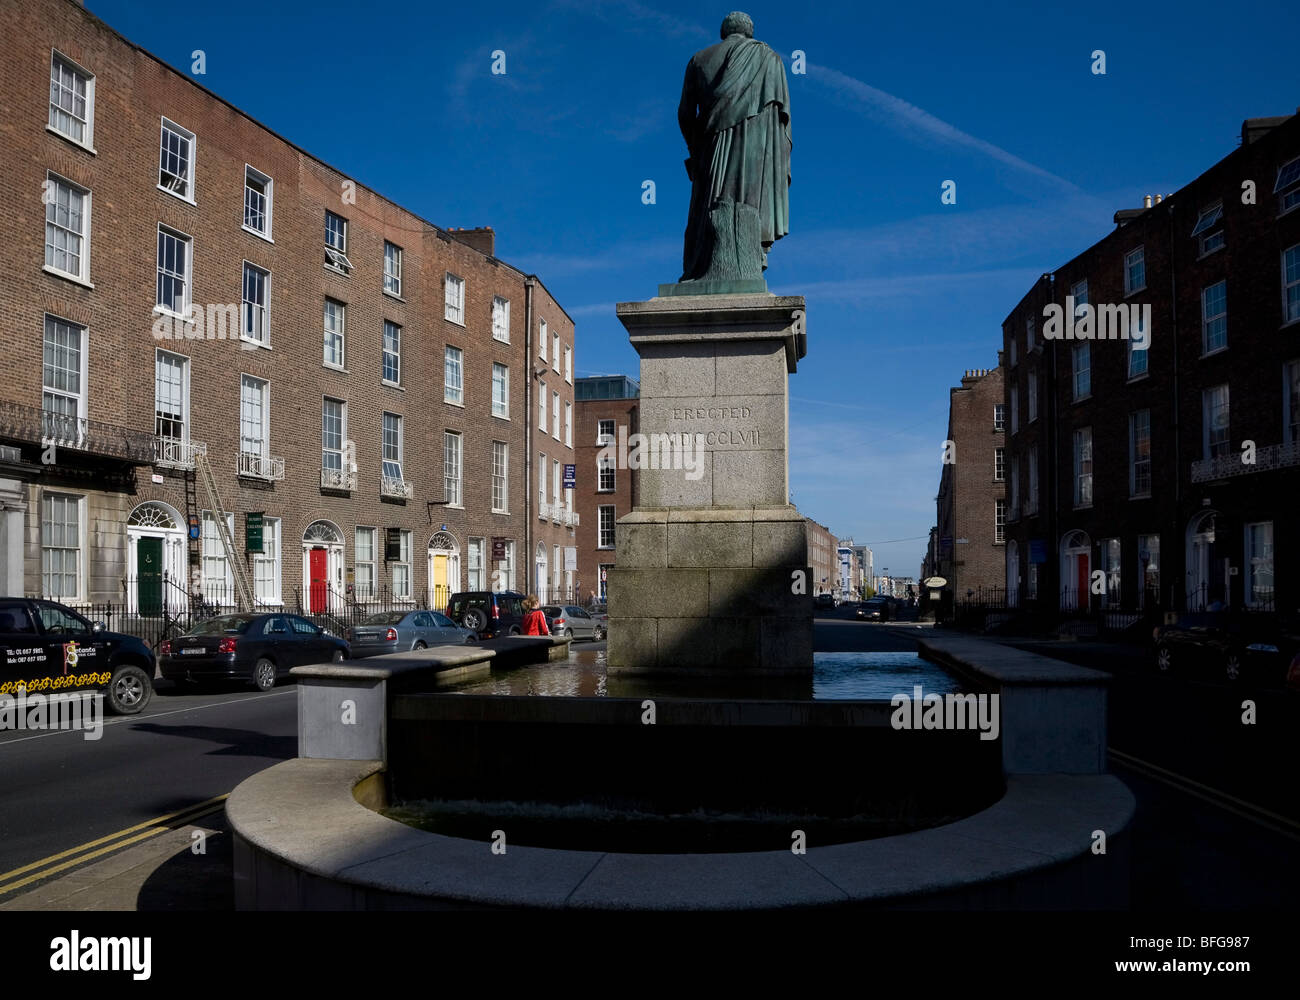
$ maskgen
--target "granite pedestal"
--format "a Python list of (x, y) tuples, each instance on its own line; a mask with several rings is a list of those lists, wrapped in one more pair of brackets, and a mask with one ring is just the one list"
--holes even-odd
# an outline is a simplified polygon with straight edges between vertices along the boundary
[(644, 302), (620, 303), (616, 311), (641, 359), (640, 437), (611, 445), (612, 459), (638, 477), (637, 507), (617, 521), (615, 566), (609, 575), (609, 672), (628, 674), (806, 676), (812, 673), (812, 602), (804, 517), (788, 502), (788, 376), (806, 352), (803, 297), (762, 294), (661, 295)]

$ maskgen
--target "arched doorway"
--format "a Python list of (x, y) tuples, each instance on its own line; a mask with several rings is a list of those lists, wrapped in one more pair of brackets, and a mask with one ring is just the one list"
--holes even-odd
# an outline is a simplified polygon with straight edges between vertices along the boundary
[(185, 535), (184, 520), (176, 509), (161, 501), (148, 501), (137, 506), (128, 517), (127, 528), (128, 547), (127, 560), (128, 583), (127, 590), (128, 613), (146, 616), (160, 615), (163, 610), (181, 611), (186, 602)]
[(1219, 536), (1223, 526), (1217, 512), (1211, 510), (1202, 512), (1192, 518), (1188, 525), (1186, 544), (1187, 610), (1192, 611), (1204, 611), (1216, 602), (1226, 603), (1226, 596), (1223, 539)]
[(1006, 546), (1006, 607), (1018, 607), (1018, 587), (1020, 574), (1018, 552), (1018, 542), (1014, 539), (1009, 539)]
[(535, 566), (535, 585), (534, 590), (540, 602), (544, 604), (549, 602), (548, 582), (549, 574), (549, 565), (547, 545), (543, 542), (539, 542), (536, 547)]
[(1072, 530), (1062, 538), (1060, 556), (1061, 578), (1061, 610), (1086, 610), (1089, 606), (1089, 588), (1091, 542), (1087, 533), (1081, 530)]
[(304, 606), (312, 614), (342, 609), (344, 551), (342, 531), (333, 522), (323, 519), (312, 522), (303, 533), (303, 592), (306, 596)]
[(461, 589), (460, 558), (460, 546), (454, 535), (445, 531), (439, 531), (432, 536), (428, 545), (428, 574), (430, 601), (430, 607), (435, 610), (444, 611), (448, 604), (452, 593)]

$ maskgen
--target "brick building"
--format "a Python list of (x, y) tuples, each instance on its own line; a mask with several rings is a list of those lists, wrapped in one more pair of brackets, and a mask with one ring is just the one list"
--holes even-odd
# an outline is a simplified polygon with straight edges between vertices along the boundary
[[(1053, 610), (1100, 609), (1129, 619), (1163, 610), (1197, 610), (1218, 604), (1259, 609), (1294, 609), (1300, 600), (1300, 585), (1274, 568), (1295, 563), (1300, 553), (1300, 520), (1294, 516), (1300, 466), (1300, 115), (1244, 121), (1239, 147), (1176, 193), (1115, 214), (1116, 230), (1033, 286), (1003, 324), (1012, 486), (1006, 574), (1013, 601)], [(1065, 316), (1068, 296), (1108, 316), (1108, 339), (1044, 339), (1044, 322), (1058, 305)], [(1137, 306), (1138, 336), (1115, 340), (1119, 305)]]
[(1006, 513), (1003, 367), (966, 370), (959, 387), (951, 388), (947, 440), (937, 503), (937, 529), (934, 534), (935, 548), (925, 574), (946, 578), (949, 595), (957, 600), (989, 598), (1004, 585), (1003, 533)]
[(813, 577), (810, 592), (815, 595), (823, 593), (836, 593), (838, 574), (837, 542), (833, 533), (825, 526), (810, 518), (806, 518), (807, 532), (808, 558)]
[(525, 584), (524, 554), (534, 550), (557, 587), (574, 585), (558, 554), (575, 536), (568, 504), (534, 510), (543, 473), (559, 499), (558, 464), (572, 462), (574, 324), (538, 279), (496, 259), (492, 229), (442, 230), (318, 160), (119, 35), (72, 0), (3, 5), (1, 29), (10, 41), (0, 77), (6, 120), (0, 163), (16, 201), (0, 222), (9, 264), (0, 324), (6, 376), (0, 389), (0, 558), (6, 593), (42, 594), (75, 604), (114, 603), (146, 616), (185, 605), (194, 589), (214, 603), (236, 603), (244, 577), (257, 603), (324, 610), (382, 599), (441, 606), (452, 590)]
[(607, 570), (615, 564), (615, 526), (619, 517), (630, 512), (637, 503), (636, 478), (632, 470), (620, 467), (616, 456), (612, 462), (600, 452), (611, 444), (618, 451), (620, 441), (639, 432), (639, 382), (622, 375), (581, 378), (575, 384), (578, 438), (575, 450), (577, 465), (576, 509), (579, 516), (578, 553), (578, 574), (584, 600), (594, 594), (600, 601), (606, 598)]

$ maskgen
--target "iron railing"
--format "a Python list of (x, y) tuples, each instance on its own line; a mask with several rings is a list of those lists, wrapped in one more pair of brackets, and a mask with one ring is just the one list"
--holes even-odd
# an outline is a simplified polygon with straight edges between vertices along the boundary
[(208, 453), (206, 442), (196, 441), (186, 441), (159, 436), (155, 440), (155, 450), (154, 465), (161, 467), (188, 469), (194, 468), (196, 455)]
[(1191, 464), (1191, 482), (1197, 483), (1289, 467), (1300, 466), (1300, 440), (1286, 444), (1267, 445), (1256, 449), (1253, 464), (1243, 461), (1243, 453), (1235, 452), (1207, 459), (1195, 461)]
[(238, 458), (238, 475), (246, 477), (262, 479), (270, 481), (279, 481), (285, 479), (285, 460), (281, 457), (268, 455), (256, 452), (250, 452), (240, 451)]
[(322, 489), (331, 489), (343, 491), (354, 491), (356, 484), (356, 472), (348, 470), (327, 468), (322, 468), (320, 481)]
[(119, 425), (81, 417), (50, 412), (38, 407), (0, 400), (0, 438), (47, 447), (51, 446), (89, 454), (119, 459), (134, 465), (148, 465), (154, 462), (153, 434)]

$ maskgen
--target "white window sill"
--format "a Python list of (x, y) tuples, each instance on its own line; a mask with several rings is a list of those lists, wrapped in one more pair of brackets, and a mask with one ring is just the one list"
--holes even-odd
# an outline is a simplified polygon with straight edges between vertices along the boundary
[(444, 320), (460, 327), (465, 327), (466, 325), (463, 319), (457, 319), (444, 314)]
[(346, 277), (350, 277), (350, 272), (335, 266), (324, 262), (323, 267), (324, 270)]
[(1084, 395), (1076, 397), (1072, 400), (1072, 405), (1090, 400), (1092, 396), (1091, 392)]
[(1287, 321), (1282, 324), (1279, 329), (1285, 329), (1293, 326), (1300, 325), (1300, 317)]
[[(196, 206), (196, 202), (194, 198), (182, 195), (175, 192), (159, 183), (155, 186), (158, 190), (189, 205)], [(193, 186), (191, 182), (191, 187)]]
[(261, 239), (270, 244), (274, 245), (274, 241), (270, 235), (261, 232), (245, 224), (240, 226), (244, 231)]
[(494, 332), (493, 336), (493, 340), (499, 343), (507, 344), (511, 343), (510, 342), (509, 336), (504, 337), (497, 336)]
[(446, 509), (461, 510), (465, 510), (463, 503), (459, 504), (452, 504), (448, 503), (443, 505)]
[(1199, 359), (1204, 359), (1225, 352), (1228, 348), (1226, 344), (1225, 346), (1217, 348), (1207, 352), (1203, 352)]
[(401, 391), (405, 391), (404, 387), (398, 383), (390, 381), (385, 379), (381, 379), (381, 385)]
[(1150, 500), (1153, 494), (1147, 493), (1132, 495), (1129, 498), (1130, 501), (1145, 500)]
[(96, 149), (82, 141), (78, 140), (46, 123), (46, 131), (62, 139), (72, 145), (93, 155), (97, 155)]
[(457, 401), (445, 398), (444, 396), (444, 403), (448, 405), (452, 405), (463, 409), (464, 405), (463, 401)]
[(495, 413), (490, 414), (494, 419), (498, 419), (503, 420), (508, 422), (512, 419), (507, 415)]
[(42, 270), (49, 275), (60, 278), (69, 282), (91, 290), (95, 287), (93, 283), (76, 275), (61, 271), (49, 265), (43, 265)]
[(1125, 293), (1125, 297), (1126, 299), (1134, 295), (1146, 290), (1147, 286), (1145, 284), (1141, 286)]
[(511, 511), (502, 509), (492, 509), (491, 512), (492, 514), (503, 515), (509, 515)]
[(1206, 259), (1214, 254), (1226, 249), (1226, 242), (1214, 249), (1200, 253), (1197, 259), (1198, 261)]
[(616, 547), (612, 545), (597, 545), (597, 551), (615, 551)]
[[(1289, 208), (1284, 209), (1279, 212), (1276, 217), (1280, 218), (1300, 208), (1300, 202), (1297, 202), (1297, 204), (1293, 205)], [(1288, 191), (1287, 192), (1283, 192), (1280, 194), (1288, 194), (1292, 192)]]
[(1084, 511), (1092, 509), (1092, 503), (1081, 505), (1076, 505), (1071, 508), (1075, 511)]
[(247, 350), (254, 350), (258, 349), (271, 350), (271, 345), (267, 342), (260, 341), (241, 335), (239, 339), (241, 343), (241, 348)]
[(155, 306), (152, 312), (155, 314), (165, 316), (171, 319), (191, 325), (195, 323), (194, 319), (160, 306)]
[(348, 370), (343, 366), (323, 361), (321, 366), (324, 368), (345, 374), (349, 374)]
[(1145, 372), (1135, 375), (1130, 375), (1127, 380), (1127, 384), (1132, 384), (1147, 379), (1149, 376), (1149, 372)]
[(382, 294), (387, 297), (395, 300), (404, 304), (406, 304), (406, 300), (402, 297), (400, 293), (395, 293), (386, 289), (382, 289)]

